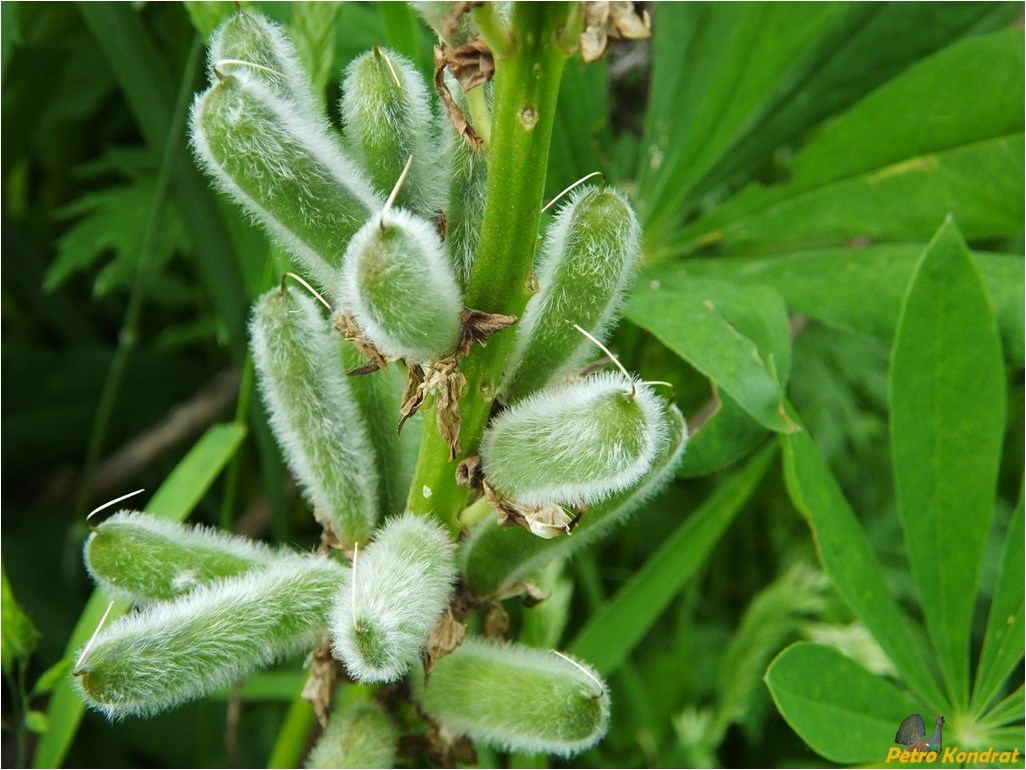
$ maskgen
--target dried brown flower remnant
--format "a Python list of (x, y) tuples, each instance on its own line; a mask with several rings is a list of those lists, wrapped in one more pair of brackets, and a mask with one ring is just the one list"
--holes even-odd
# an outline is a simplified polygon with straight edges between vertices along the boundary
[(650, 17), (647, 11), (638, 11), (633, 2), (617, 0), (612, 2), (606, 1), (585, 2), (585, 28), (580, 39), (582, 58), (588, 63), (602, 58), (620, 39), (639, 39), (648, 38), (651, 33)]

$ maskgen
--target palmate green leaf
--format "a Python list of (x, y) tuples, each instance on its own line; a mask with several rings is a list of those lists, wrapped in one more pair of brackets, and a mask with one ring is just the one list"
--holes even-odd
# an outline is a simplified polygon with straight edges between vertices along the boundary
[[(121, 168), (133, 177), (127, 184), (107, 187), (81, 197), (62, 211), (63, 217), (78, 219), (57, 241), (57, 258), (47, 271), (43, 290), (52, 292), (61, 286), (75, 273), (98, 270), (99, 263), (107, 263), (94, 281), (94, 292), (101, 296), (115, 289), (124, 289), (131, 284), (137, 268), (157, 190), (156, 170), (132, 169), (133, 153), (120, 152), (112, 155), (111, 162), (116, 164), (121, 158)], [(177, 206), (172, 203), (163, 208), (158, 221), (158, 232), (151, 242), (152, 246), (148, 258), (148, 269), (160, 271), (176, 253), (187, 253), (191, 247), (186, 228)]]
[(806, 518), (812, 530), (821, 561), (837, 592), (872, 634), (907, 682), (931, 710), (943, 714), (945, 699), (912, 632), (912, 622), (900, 609), (889, 589), (880, 565), (860, 524), (807, 431), (781, 435), (785, 475), (789, 494), (795, 506)]
[[(122, 91), (147, 145), (154, 157), (161, 157), (169, 141), (180, 143), (181, 151), (175, 156), (173, 192), (195, 251), (194, 261), (234, 359), (239, 365), (245, 359), (245, 324), (249, 305), (240, 274), (240, 264), (245, 262), (234, 253), (226, 226), (219, 216), (214, 194), (185, 149), (185, 136), (168, 137), (179, 103), (174, 78), (147, 29), (131, 4), (105, 3), (81, 3), (77, 8)], [(191, 73), (186, 73), (184, 79), (191, 88)]]
[(968, 705), (970, 632), (980, 563), (994, 508), (994, 497), (1005, 426), (1005, 373), (998, 330), (984, 287), (955, 225), (949, 218), (922, 256), (906, 296), (894, 343), (890, 376), (891, 442), (896, 486), (906, 547), (919, 590), (927, 626), (953, 703), (959, 708)]
[(790, 366), (790, 342), (786, 310), (776, 292), (755, 287), (740, 287), (724, 281), (690, 278), (684, 268), (672, 266), (649, 274), (649, 280), (637, 283), (623, 315), (652, 334), (671, 350), (712, 381), (718, 388), (732, 397), (760, 424), (773, 431), (791, 431), (796, 427), (784, 411), (783, 389)]
[(910, 714), (920, 712), (922, 708), (888, 682), (831, 647), (802, 642), (791, 645), (774, 660), (767, 671), (765, 679), (775, 703), (789, 725), (812, 749), (830, 761), (844, 764), (865, 763), (882, 766), (901, 721)]
[(763, 161), (773, 149), (796, 138), (820, 120), (842, 110), (919, 59), (968, 34), (996, 28), (1014, 18), (1015, 8), (1003, 3), (963, 3), (940, 5), (925, 3), (829, 4), (668, 4), (655, 6), (653, 78), (645, 127), (639, 189), (642, 216), (650, 242), (663, 242), (702, 195)]
[(1023, 211), (1023, 58), (1022, 31), (1008, 30), (963, 41), (916, 64), (871, 94), (829, 125), (794, 157), (791, 181), (770, 187), (752, 185), (720, 208), (683, 229), (666, 247), (671, 252), (687, 251), (703, 243), (723, 242), (734, 247), (773, 244), (829, 245), (857, 237), (927, 240), (938, 219), (953, 211), (967, 237), (984, 237), (1021, 232)]
[(802, 61), (838, 16), (860, 16), (864, 11), (839, 5), (817, 4), (807, 7), (751, 3), (724, 6), (703, 3), (657, 5), (654, 23), (653, 79), (645, 129), (645, 142), (639, 170), (639, 213), (648, 237), (660, 242), (698, 179), (730, 146), (735, 134), (773, 99), (770, 95), (778, 81), (793, 79), (792, 68), (803, 69)]
[(980, 655), (972, 697), (973, 706), (976, 711), (986, 708), (999, 693), (1003, 682), (1022, 658), (1024, 653), (1024, 562), (1024, 507), (1021, 499), (1014, 512), (1006, 534), (996, 585), (992, 600), (983, 647)]
[[(147, 505), (147, 510), (155, 515), (175, 521), (184, 520), (239, 448), (246, 434), (245, 428), (238, 424), (219, 424), (210, 427), (167, 478)], [(47, 712), (50, 727), (40, 738), (32, 766), (39, 768), (59, 766), (71, 745), (86, 706), (68, 676), (54, 688)], [(108, 599), (97, 589), (86, 604), (66, 647), (65, 658), (71, 660), (93, 634), (108, 607)], [(128, 605), (115, 602), (107, 620), (108, 624), (128, 610)]]
[(568, 647), (569, 652), (586, 660), (604, 677), (614, 673), (686, 584), (700, 569), (724, 532), (755, 490), (776, 454), (775, 445), (771, 443), (757, 454), (740, 470), (727, 477), (690, 517), (677, 528), (618, 592), (594, 614)]
[[(761, 258), (690, 258), (682, 269), (690, 275), (711, 277), (773, 287), (783, 296), (789, 311), (814, 318), (834, 328), (865, 333), (887, 339), (893, 338), (905, 290), (925, 246), (911, 243), (883, 243), (857, 249), (843, 248), (796, 252)], [(972, 256), (985, 285), (1000, 326), (1006, 360), (1021, 367), (1024, 357), (1024, 262), (1021, 255), (974, 252)]]

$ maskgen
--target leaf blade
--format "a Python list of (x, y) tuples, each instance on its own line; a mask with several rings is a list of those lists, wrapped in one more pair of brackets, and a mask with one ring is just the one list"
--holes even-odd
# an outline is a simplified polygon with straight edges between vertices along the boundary
[(1025, 578), (1024, 573), (1024, 507), (1021, 499), (1014, 512), (1006, 534), (996, 585), (976, 673), (972, 701), (976, 710), (986, 708), (999, 693), (1003, 682), (1023, 656), (1024, 609), (1023, 588)]
[(845, 764), (866, 763), (883, 765), (887, 747), (893, 745), (895, 731), (906, 716), (917, 711), (918, 706), (892, 685), (834, 649), (813, 643), (799, 642), (785, 649), (771, 664), (766, 673), (765, 680), (778, 709), (795, 732), (815, 751), (831, 761)]
[(998, 330), (985, 291), (956, 226), (949, 220), (924, 252), (908, 289), (896, 332), (890, 373), (891, 441), (896, 489), (908, 556), (921, 596), (926, 625), (955, 706), (968, 706), (969, 646), (976, 585), (993, 507), (1005, 425), (1005, 375)]
[[(775, 292), (740, 289), (724, 281), (697, 279), (667, 273), (667, 281), (660, 278), (636, 285), (625, 310), (625, 317), (649, 331), (674, 352), (735, 399), (744, 410), (763, 426), (777, 432), (794, 430), (795, 426), (784, 410), (782, 381), (786, 381), (790, 360), (790, 346), (786, 311)], [(750, 329), (760, 330), (759, 337), (776, 342), (771, 346), (758, 346)]]
[(722, 241), (736, 245), (786, 241), (792, 243), (838, 242), (862, 236), (924, 240), (932, 236), (932, 223), (953, 210), (969, 237), (1020, 232), (1023, 208), (1021, 187), (1023, 112), (1022, 49), (1021, 32), (1006, 30), (959, 43), (916, 64), (848, 110), (795, 155), (790, 182), (770, 187), (751, 185), (714, 212), (685, 228), (668, 248), (686, 250), (707, 242)]
[(942, 714), (945, 700), (931, 672), (916, 647), (909, 620), (899, 608), (885, 581), (879, 561), (873, 553), (866, 535), (808, 433), (781, 434), (787, 488), (794, 504), (807, 520), (812, 530), (823, 566), (838, 593), (872, 634), (899, 671), (930, 709)]
[(754, 491), (776, 453), (775, 445), (770, 443), (715, 491), (695, 512), (670, 535), (644, 565), (589, 621), (568, 646), (568, 651), (587, 661), (604, 677), (614, 673), (688, 580), (696, 573), (735, 516)]

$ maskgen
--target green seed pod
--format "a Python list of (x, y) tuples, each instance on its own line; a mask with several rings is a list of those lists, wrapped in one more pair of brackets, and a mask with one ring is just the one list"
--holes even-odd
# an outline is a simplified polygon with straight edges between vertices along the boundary
[(385, 523), (379, 531), (374, 542), (354, 559), (354, 566), (338, 596), (331, 618), (334, 656), (344, 663), (351, 676), (361, 682), (392, 682), (398, 680), (419, 662), (428, 637), (449, 601), (455, 580), (454, 545), (445, 531), (436, 523), (409, 513)]
[[(421, 421), (416, 415), (404, 425), (402, 432), (398, 434), (393, 421), (381, 419), (382, 415), (396, 414), (399, 410), (406, 381), (406, 374), (401, 367), (386, 367), (370, 376), (347, 377), (346, 381), (358, 404), (378, 458), (380, 517), (401, 513), (404, 509), (419, 447)], [(341, 356), (339, 365), (345, 373), (367, 364), (367, 359), (351, 342), (343, 340), (340, 348)]]
[(609, 703), (607, 688), (592, 669), (553, 653), (518, 645), (502, 645), (467, 637), (460, 647), (437, 662), (425, 687), (422, 676), (412, 678), (415, 696), (428, 716), (450, 731), (468, 736), (474, 741), (503, 750), (545, 753), (568, 757), (594, 746), (604, 735), (608, 727)]
[(563, 386), (538, 392), (501, 413), (486, 430), (480, 447), (481, 467), (488, 485), (505, 499), (524, 506), (560, 505), (571, 506), (597, 503), (638, 482), (651, 466), (659, 446), (665, 441), (664, 403), (649, 386), (626, 378), (623, 374), (603, 372)]
[(326, 631), (329, 611), (347, 570), (338, 563), (319, 556), (297, 556), (277, 561), (268, 567), (204, 586), (174, 601), (154, 604), (139, 612), (121, 618), (95, 636), (80, 655), (74, 672), (85, 701), (114, 720), (134, 715), (149, 716), (212, 692), (280, 659), (313, 646)]
[(575, 323), (599, 339), (605, 335), (615, 319), (625, 292), (633, 278), (640, 253), (640, 226), (626, 196), (611, 188), (584, 187), (576, 191), (558, 213), (548, 230), (537, 272), (540, 291), (529, 300), (519, 325), (502, 391), (509, 402), (514, 402), (535, 391), (558, 382), (586, 362), (593, 349), (590, 341), (573, 329)]
[(675, 405), (665, 409), (663, 419), (666, 424), (651, 468), (638, 482), (601, 503), (590, 506), (574, 529), (571, 537), (541, 538), (523, 528), (499, 526), (493, 516), (475, 526), (461, 543), (458, 555), (460, 570), (468, 587), (478, 596), (487, 597), (501, 593), (503, 588), (528, 578), (556, 559), (568, 558), (575, 552), (588, 547), (628, 520), (630, 516), (670, 482), (685, 450), (689, 434), (683, 417)]
[[(466, 140), (456, 132), (448, 118), (443, 115), (441, 131), (443, 146), (442, 157), (449, 160), (448, 184), (446, 209), (447, 225), (446, 241), (460, 285), (465, 289), (471, 272), (480, 237), (480, 229), (484, 214), (487, 182), (487, 160), (482, 150), (474, 150)], [(446, 83), (457, 104), (467, 114), (468, 106), (456, 79), (447, 75)]]
[(277, 97), (295, 101), (304, 112), (311, 115), (320, 114), (320, 108), (309, 77), (301, 62), (294, 46), (279, 25), (260, 14), (239, 11), (228, 18), (211, 36), (209, 56), (210, 81), (213, 86), (219, 78), (218, 73), (251, 77), (262, 80)]
[(306, 768), (394, 768), (399, 735), (397, 728), (381, 706), (372, 702), (358, 702), (334, 708), (327, 726), (306, 760)]
[(380, 506), (378, 460), (364, 417), (339, 362), (341, 345), (348, 344), (332, 331), (313, 300), (301, 291), (283, 291), (276, 288), (262, 295), (256, 303), (250, 327), (252, 347), (259, 385), (270, 417), (270, 423), (289, 464), (320, 522), (345, 543), (366, 542), (377, 523)]
[(423, 78), (409, 59), (389, 49), (376, 47), (350, 63), (344, 74), (340, 107), (344, 130), (355, 158), (362, 163), (378, 191), (387, 195), (399, 178), (410, 155), (415, 160), (397, 199), (397, 204), (431, 220), (440, 206), (438, 163), (441, 156), (437, 138), (432, 130), (433, 117), (429, 93)]
[(434, 227), (424, 220), (401, 210), (389, 210), (373, 217), (353, 238), (343, 260), (341, 295), (342, 311), (353, 316), (365, 337), (386, 357), (405, 359), (412, 363), (429, 363), (453, 352), (459, 336), (459, 317), (463, 308), (460, 293), (447, 255)]
[(186, 526), (142, 512), (120, 511), (98, 525), (87, 539), (84, 548), (84, 561), (91, 575), (109, 597), (136, 604), (172, 599), (217, 579), (243, 573), (269, 564), (281, 555), (265, 545), (247, 538), (232, 536), (220, 530), (198, 526)]
[(341, 257), (354, 233), (382, 204), (355, 164), (343, 154), (324, 119), (301, 108), (300, 102), (279, 97), (261, 76), (246, 73), (254, 68), (238, 67), (196, 99), (191, 112), (191, 144), (200, 163), (223, 191), (243, 207), (279, 241), (302, 266), (311, 279), (327, 290), (334, 289)]

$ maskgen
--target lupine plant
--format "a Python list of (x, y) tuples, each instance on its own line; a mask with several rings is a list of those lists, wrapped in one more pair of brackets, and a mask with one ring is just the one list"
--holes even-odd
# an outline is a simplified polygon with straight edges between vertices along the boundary
[[(665, 383), (649, 383), (629, 373), (603, 345), (640, 263), (641, 231), (629, 199), (603, 182), (578, 187), (558, 205), (537, 249), (544, 169), (561, 68), (595, 26), (582, 4), (452, 7), (438, 23), (443, 31), (436, 85), (445, 109), (438, 106), (412, 61), (379, 45), (347, 66), (342, 80), (341, 135), (329, 125), (293, 45), (278, 24), (240, 9), (213, 32), (208, 59), (210, 87), (196, 98), (190, 114), (191, 145), (204, 172), (286, 250), (295, 269), (255, 301), (249, 327), (252, 358), (273, 433), (324, 535), (321, 554), (274, 551), (245, 540), (124, 510), (96, 526), (85, 548), (88, 570), (110, 595), (129, 599), (141, 609), (98, 630), (81, 651), (73, 672), (85, 701), (114, 720), (156, 713), (212, 691), (302, 649), (312, 654), (310, 698), (327, 729), (309, 761), (316, 766), (389, 766), (396, 761), (396, 716), (368, 705), (356, 711), (331, 708), (338, 678), (370, 685), (405, 683), (409, 698), (432, 729), (434, 752), (454, 756), (460, 737), (491, 748), (571, 756), (601, 741), (609, 722), (609, 688), (585, 660), (508, 641), (501, 629), (465, 630), (476, 608), (530, 590), (524, 564), (535, 570), (590, 541), (589, 530), (608, 530), (667, 482), (686, 448), (687, 429)], [(417, 415), (419, 446), (413, 468), (404, 470), (399, 431)], [(530, 533), (526, 548), (508, 537), (515, 527)], [(405, 499), (396, 495), (399, 480), (412, 476)], [(403, 370), (406, 383), (382, 371)]]
[(893, 750), (935, 741), (956, 752), (938, 764), (976, 765), (1023, 748), (1023, 44), (1021, 3), (247, 3), (3, 3), (0, 29), (4, 103), (3, 580), (4, 764), (131, 766), (749, 766), (882, 765)]

